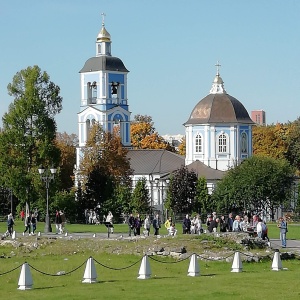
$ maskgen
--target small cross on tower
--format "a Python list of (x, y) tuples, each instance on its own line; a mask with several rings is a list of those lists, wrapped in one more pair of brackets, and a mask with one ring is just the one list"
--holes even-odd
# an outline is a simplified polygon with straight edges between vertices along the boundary
[(105, 18), (106, 14), (105, 13), (101, 13), (102, 19), (102, 26), (106, 25), (105, 24)]
[(218, 60), (216, 65), (215, 65), (217, 68), (217, 76), (219, 76), (219, 67), (221, 67), (221, 64), (220, 66), (219, 62)]

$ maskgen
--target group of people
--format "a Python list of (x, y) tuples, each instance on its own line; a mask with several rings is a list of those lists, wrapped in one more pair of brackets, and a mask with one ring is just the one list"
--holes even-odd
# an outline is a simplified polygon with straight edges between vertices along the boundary
[(199, 215), (197, 215), (191, 219), (189, 215), (187, 213), (184, 219), (183, 218), (182, 226), (183, 230), (183, 234), (199, 234), (203, 233), (203, 231), (201, 219)]
[[(87, 224), (92, 224), (99, 225), (101, 223), (99, 219), (99, 214), (98, 214), (96, 209), (86, 209), (84, 210), (85, 222)], [(105, 215), (103, 220), (104, 222), (106, 221), (105, 218), (106, 218)]]
[(23, 232), (23, 237), (28, 230), (29, 235), (34, 235), (36, 230), (37, 222), (37, 218), (34, 212), (26, 215), (24, 221), (25, 228)]
[[(236, 215), (234, 219), (232, 213), (229, 214), (227, 220), (223, 214), (220, 219), (217, 217), (215, 211), (212, 215), (208, 215), (207, 220), (207, 227), (209, 232), (217, 232), (218, 225), (220, 224), (220, 232), (238, 232), (242, 231), (247, 232), (251, 234), (255, 234), (261, 239), (269, 241), (268, 234), (268, 229), (267, 225), (260, 216), (256, 215), (251, 216), (248, 212), (243, 215), (243, 217)], [(280, 217), (277, 225), (280, 230), (280, 238), (283, 249), (286, 247), (286, 233), (288, 232), (287, 221), (282, 217)]]
[(129, 217), (127, 221), (129, 228), (129, 236), (133, 235), (136, 236), (140, 236), (141, 234), (141, 230), (142, 226), (145, 230), (143, 231), (144, 235), (149, 236), (150, 234), (150, 229), (152, 224), (154, 231), (154, 235), (157, 236), (159, 235), (159, 231), (161, 227), (161, 221), (158, 214), (156, 214), (152, 222), (149, 215), (147, 215), (143, 221), (139, 213), (135, 216), (133, 216), (133, 213), (130, 213)]

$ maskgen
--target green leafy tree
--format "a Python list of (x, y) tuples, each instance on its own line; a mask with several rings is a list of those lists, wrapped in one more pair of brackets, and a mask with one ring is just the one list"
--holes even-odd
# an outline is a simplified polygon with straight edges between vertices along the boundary
[(150, 198), (148, 189), (146, 184), (146, 180), (147, 179), (143, 178), (138, 180), (132, 194), (130, 206), (131, 210), (132, 211), (139, 212), (137, 213), (144, 214), (149, 213), (150, 209), (149, 202), (150, 202)]
[(175, 214), (180, 213), (190, 213), (197, 209), (196, 200), (196, 192), (197, 176), (194, 171), (189, 171), (186, 166), (182, 166), (182, 167), (176, 170), (172, 175), (170, 179), (169, 187), (167, 191), (167, 198), (165, 204), (165, 208), (169, 209), (175, 213)]
[(244, 210), (256, 211), (262, 209), (270, 209), (272, 213), (281, 205), (287, 203), (291, 198), (291, 188), (294, 177), (294, 170), (286, 160), (282, 159), (276, 159), (268, 157), (253, 156), (245, 161), (237, 167), (230, 169), (226, 175), (218, 184), (212, 195), (213, 199), (217, 205), (217, 211), (228, 212), (233, 211), (240, 212)]
[(207, 182), (205, 177), (199, 177), (197, 183), (196, 187), (195, 206), (195, 212), (203, 214), (203, 213), (207, 213), (213, 211), (212, 203), (210, 197), (209, 192), (208, 194)]
[[(51, 81), (49, 76), (46, 72), (42, 72), (38, 65), (19, 71), (13, 78), (12, 82), (8, 86), (8, 94), (15, 98), (10, 105), (7, 113), (5, 113), (2, 119), (3, 123), (3, 129), (0, 135), (0, 160), (1, 184), (6, 187), (13, 189), (13, 194), (21, 201), (20, 206), (24, 206), (25, 200), (34, 203), (39, 196), (45, 197), (39, 193), (45, 190), (40, 181), (37, 170), (38, 166), (42, 164), (46, 166), (53, 165), (58, 166), (60, 159), (60, 151), (54, 144), (56, 129), (55, 115), (61, 111), (62, 107), (62, 98), (60, 95), (60, 88)], [(55, 185), (51, 184), (51, 189), (55, 190)]]

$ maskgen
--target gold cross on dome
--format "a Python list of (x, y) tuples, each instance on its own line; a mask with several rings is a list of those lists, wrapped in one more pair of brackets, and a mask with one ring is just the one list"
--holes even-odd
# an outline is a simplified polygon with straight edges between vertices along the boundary
[(104, 27), (105, 23), (105, 18), (106, 14), (105, 13), (101, 13), (102, 19), (102, 24)]

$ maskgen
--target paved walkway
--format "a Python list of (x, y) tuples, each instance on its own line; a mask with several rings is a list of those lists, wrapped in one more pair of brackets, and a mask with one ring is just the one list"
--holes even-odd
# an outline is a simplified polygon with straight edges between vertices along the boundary
[(290, 251), (295, 250), (300, 251), (300, 240), (292, 240), (287, 239), (287, 246), (286, 248), (282, 248), (280, 239), (270, 239), (271, 247), (271, 248), (276, 249), (282, 250), (280, 249), (285, 249), (285, 251)]

